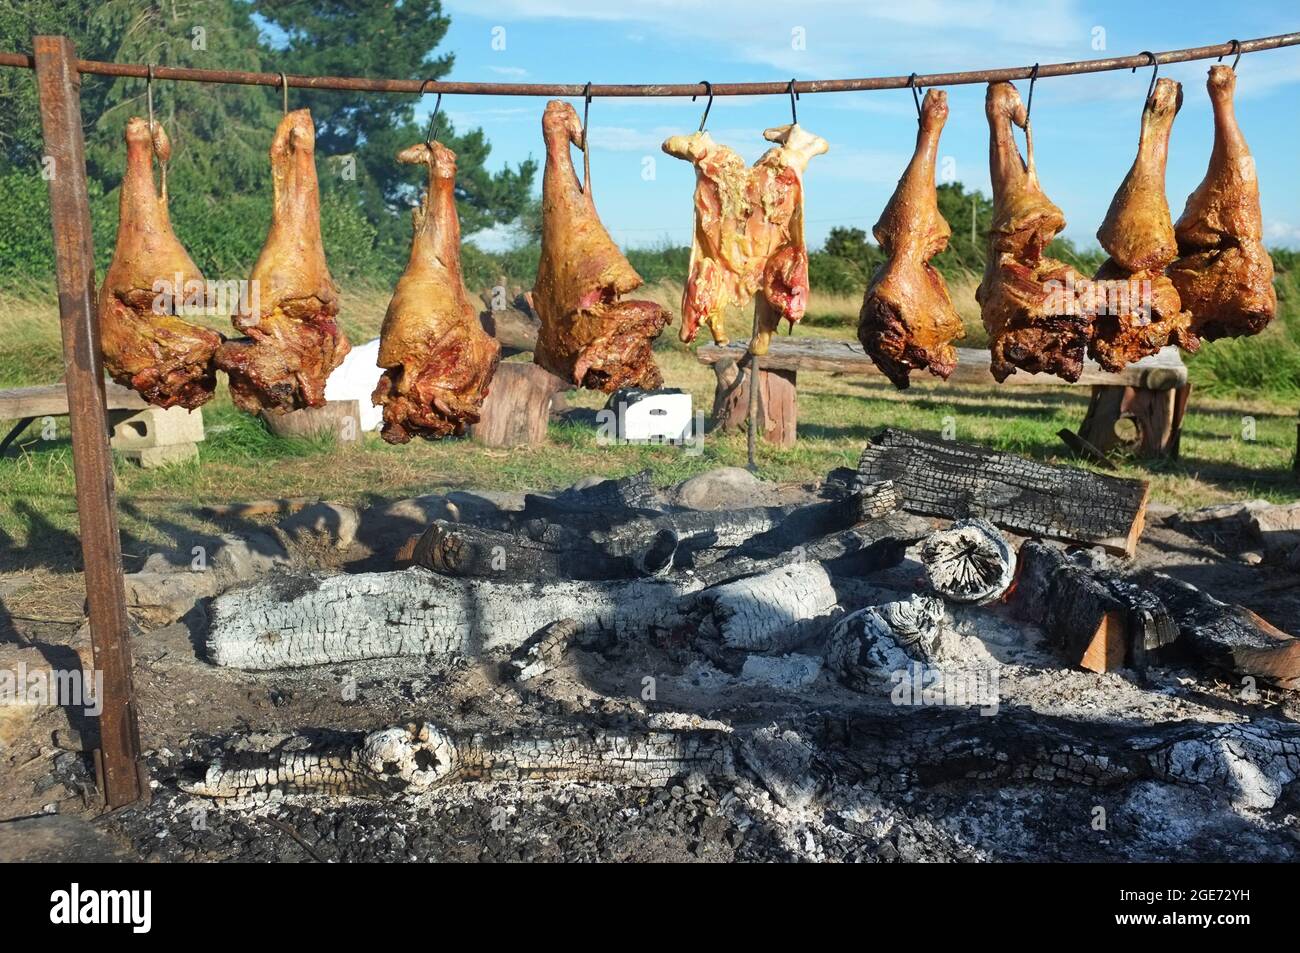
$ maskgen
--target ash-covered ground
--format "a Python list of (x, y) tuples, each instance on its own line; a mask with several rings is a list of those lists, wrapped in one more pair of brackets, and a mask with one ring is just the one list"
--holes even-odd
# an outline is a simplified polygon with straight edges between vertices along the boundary
[[(646, 633), (642, 639), (579, 639), (525, 681), (512, 677), (505, 652), (440, 662), (408, 657), (259, 673), (213, 667), (202, 655), (203, 612), (164, 625), (142, 616), (133, 642), (142, 736), (153, 795), (151, 804), (97, 817), (89, 757), (93, 724), (74, 709), (45, 706), (0, 707), (0, 857), (226, 861), (642, 861), (1293, 860), (1300, 858), (1300, 791), (1290, 727), (1300, 709), (1292, 693), (1254, 686), (1193, 663), (1100, 675), (1066, 667), (1043, 633), (1012, 618), (1005, 608), (949, 608), (933, 664), (953, 676), (977, 672), (996, 681), (996, 711), (980, 714), (978, 705), (899, 704), (894, 684), (848, 688), (824, 662), (824, 633), (771, 663), (731, 671), (680, 634)], [(254, 799), (221, 801), (185, 793), (183, 784), (228, 752), (328, 730), (349, 737), (414, 721), (473, 735), (540, 737), (644, 731), (650, 724), (709, 730), (735, 755), (728, 772), (687, 772), (659, 788), (597, 781), (459, 780), (428, 790), (374, 796), (274, 793)], [(1225, 600), (1244, 604), (1285, 630), (1300, 616), (1300, 576), (1282, 551), (1252, 529), (1251, 506), (1188, 514), (1153, 509), (1134, 564), (1180, 577)], [(347, 570), (383, 568), (401, 528), (366, 530), (380, 512), (280, 537), (297, 563)], [(89, 655), (87, 632), (76, 625), (10, 619), (0, 649), (0, 669), (66, 667)], [(821, 488), (748, 485), (734, 477), (696, 484), (692, 503), (716, 506), (816, 499)], [(1117, 753), (1098, 770), (1084, 743), (1054, 747), (1052, 731), (1081, 728)], [(880, 579), (897, 587), (925, 588), (914, 553)], [(518, 496), (460, 494), (456, 507), (519, 506)], [(1259, 728), (1263, 742), (1250, 735), (1204, 733), (1219, 728)], [(425, 514), (448, 501), (426, 497), (418, 504)], [(16, 592), (23, 579), (7, 577), (0, 594)], [(411, 511), (411, 500), (383, 512)]]

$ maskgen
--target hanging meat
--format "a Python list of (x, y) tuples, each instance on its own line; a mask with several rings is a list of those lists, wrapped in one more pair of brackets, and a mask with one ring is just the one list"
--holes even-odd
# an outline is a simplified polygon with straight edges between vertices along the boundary
[(1199, 349), (1199, 340), (1190, 330), (1191, 314), (1182, 310), (1180, 295), (1164, 271), (1177, 256), (1174, 228), (1165, 194), (1165, 172), (1173, 121), (1182, 103), (1181, 85), (1173, 80), (1159, 79), (1144, 106), (1137, 158), (1115, 196), (1096, 237), (1110, 256), (1094, 276), (1106, 291), (1106, 305), (1096, 309), (1089, 353), (1105, 370), (1118, 371), (1129, 363), (1155, 353), (1168, 344), (1176, 344), (1191, 352)]
[(690, 344), (703, 322), (719, 345), (729, 343), (724, 324), (727, 308), (744, 305), (759, 293), (760, 328), (755, 350), (765, 355), (768, 340), (783, 317), (792, 325), (802, 318), (808, 302), (808, 261), (804, 233), (802, 176), (811, 157), (827, 152), (827, 142), (792, 123), (764, 131), (764, 138), (778, 144), (749, 168), (731, 148), (716, 144), (706, 131), (667, 139), (662, 148), (667, 154), (692, 162), (696, 168), (695, 219), (691, 259), (682, 308), (681, 340)]
[[(162, 125), (136, 117), (129, 120), (126, 127), (127, 159), (120, 199), (120, 220), (115, 250), (97, 300), (102, 354), (105, 366), (114, 380), (137, 391), (147, 402), (160, 407), (198, 407), (211, 398), (217, 382), (213, 357), (222, 340), (218, 332), (189, 323), (177, 315), (186, 298), (186, 286), (202, 285), (205, 280), (172, 231), (169, 218), (166, 167), (171, 147)], [(155, 155), (162, 167), (161, 194), (156, 193), (152, 167)]]
[(546, 153), (542, 205), (542, 249), (532, 301), (542, 323), (534, 353), (535, 363), (574, 385), (609, 393), (624, 387), (652, 389), (662, 384), (662, 375), (652, 356), (652, 343), (673, 315), (654, 302), (618, 299), (644, 283), (602, 226), (592, 199), (589, 181), (580, 184), (571, 160), (570, 145), (584, 146), (583, 129), (571, 104), (555, 99), (547, 104), (542, 122)]
[[(1081, 278), (1071, 266), (1044, 255), (1045, 247), (1066, 225), (1062, 212), (1042, 192), (1034, 165), (1032, 136), (1026, 111), (1013, 84), (999, 81), (988, 85), (985, 110), (990, 126), (990, 164), (993, 198), (993, 217), (985, 273), (976, 294), (990, 339), (991, 372), (999, 383), (1019, 368), (1031, 373), (1051, 373), (1073, 382), (1081, 376), (1084, 353), (1091, 331), (1091, 314), (1075, 300), (1073, 290)], [(1022, 159), (1013, 136), (1013, 124), (1026, 130), (1026, 159)]]
[(949, 113), (945, 91), (932, 89), (925, 94), (915, 152), (888, 205), (872, 231), (888, 259), (876, 272), (867, 290), (859, 318), (858, 337), (873, 362), (900, 390), (909, 386), (911, 371), (925, 369), (946, 380), (956, 366), (957, 354), (951, 342), (965, 334), (942, 276), (929, 261), (946, 248), (952, 230), (939, 211), (935, 181), (935, 163), (940, 135)]
[(1262, 220), (1255, 164), (1234, 116), (1233, 99), (1236, 75), (1233, 69), (1222, 64), (1210, 68), (1207, 85), (1214, 114), (1214, 144), (1206, 177), (1188, 198), (1185, 209), (1174, 227), (1180, 257), (1169, 267), (1169, 276), (1192, 317), (1192, 331), (1206, 340), (1259, 333), (1273, 318), (1278, 304), (1272, 283), (1274, 266), (1262, 243)]
[(385, 369), (373, 396), (374, 404), (384, 406), (383, 438), (391, 444), (407, 443), (414, 434), (430, 439), (462, 434), (468, 425), (479, 421), (479, 411), (500, 358), (500, 344), (484, 331), (465, 290), (460, 265), (460, 229), (454, 194), (456, 154), (438, 142), (413, 145), (397, 155), (398, 162), (428, 166), (429, 186), (420, 206), (413, 210), (413, 237), (409, 262), (396, 287), (382, 326), (378, 365)]
[(276, 413), (323, 405), (325, 381), (351, 348), (337, 321), (339, 295), (327, 268), (320, 231), (320, 204), (314, 157), (314, 126), (308, 109), (287, 113), (278, 127), (270, 150), (273, 186), (272, 222), (268, 238), (251, 273), (250, 292), (232, 323), (248, 337), (226, 342), (217, 353), (217, 365), (229, 375), (232, 398), (238, 407), (250, 413), (265, 411)]

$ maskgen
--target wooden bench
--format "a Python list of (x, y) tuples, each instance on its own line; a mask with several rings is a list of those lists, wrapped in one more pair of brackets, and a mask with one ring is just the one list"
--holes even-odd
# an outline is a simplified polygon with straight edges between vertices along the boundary
[[(4, 452), (30, 424), (39, 418), (65, 416), (69, 413), (66, 384), (57, 384), (0, 390), (0, 420), (19, 420), (0, 442), (0, 455)], [(125, 411), (136, 412), (150, 406), (134, 391), (110, 381), (105, 381), (106, 406), (108, 411)], [(110, 424), (116, 421), (110, 415)]]
[[(1190, 391), (1187, 369), (1176, 347), (1167, 347), (1160, 352), (1112, 374), (1089, 359), (1076, 385), (1051, 375), (1017, 372), (998, 385), (990, 371), (987, 350), (958, 348), (958, 365), (947, 382), (988, 387), (1051, 387), (1085, 385), (1092, 387), (1092, 398), (1078, 436), (1103, 453), (1121, 446), (1142, 457), (1177, 456), (1180, 430)], [(773, 338), (768, 354), (759, 360), (759, 395), (763, 418), (761, 433), (767, 441), (782, 447), (794, 446), (797, 434), (797, 375), (800, 370), (883, 377), (857, 341), (805, 338), (799, 339)], [(713, 425), (725, 430), (738, 427), (748, 419), (748, 383), (744, 371), (746, 344), (737, 343), (726, 346), (700, 345), (695, 354), (701, 363), (713, 366), (717, 379), (713, 412)], [(939, 380), (923, 373), (917, 380)]]

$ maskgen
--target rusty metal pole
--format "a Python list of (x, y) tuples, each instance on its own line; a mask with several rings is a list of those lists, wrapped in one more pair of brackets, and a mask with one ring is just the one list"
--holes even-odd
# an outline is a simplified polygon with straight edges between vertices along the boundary
[(147, 798), (149, 790), (141, 764), (119, 534), (95, 300), (93, 242), (87, 189), (76, 52), (73, 43), (64, 36), (36, 36), (33, 41), (55, 250), (57, 284), (78, 509), (94, 672), (102, 675), (96, 769), (107, 809), (113, 809)]

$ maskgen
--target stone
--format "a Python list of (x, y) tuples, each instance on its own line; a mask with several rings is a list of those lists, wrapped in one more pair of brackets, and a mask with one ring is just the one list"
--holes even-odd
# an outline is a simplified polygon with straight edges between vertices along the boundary
[(154, 553), (147, 558), (139, 572), (125, 574), (124, 581), (129, 606), (159, 611), (166, 621), (174, 621), (186, 615), (199, 600), (214, 596), (237, 583), (250, 580), (291, 563), (289, 555), (278, 540), (266, 533), (251, 532), (246, 535), (224, 534), (214, 544), (200, 537), (189, 541), (192, 545), (174, 551)]
[(193, 443), (176, 444), (118, 451), (123, 458), (137, 464), (144, 469), (159, 468), (198, 459), (199, 455), (197, 444)]
[(113, 429), (110, 445), (113, 449), (122, 451), (182, 445), (192, 445), (205, 439), (202, 411), (198, 408), (191, 411), (179, 406), (165, 409), (150, 407), (119, 422)]
[(321, 502), (309, 506), (279, 523), (281, 528), (294, 542), (303, 543), (313, 538), (325, 537), (336, 549), (347, 550), (355, 540), (360, 523), (360, 516), (357, 510), (342, 504)]
[(1300, 546), (1300, 504), (1293, 503), (1253, 509), (1247, 518), (1248, 525), (1252, 533), (1262, 544), (1266, 554), (1286, 556)]
[(713, 470), (689, 479), (678, 485), (672, 493), (673, 502), (679, 506), (700, 510), (735, 509), (765, 504), (775, 490), (774, 485), (760, 479), (745, 469), (737, 467), (726, 467)]

